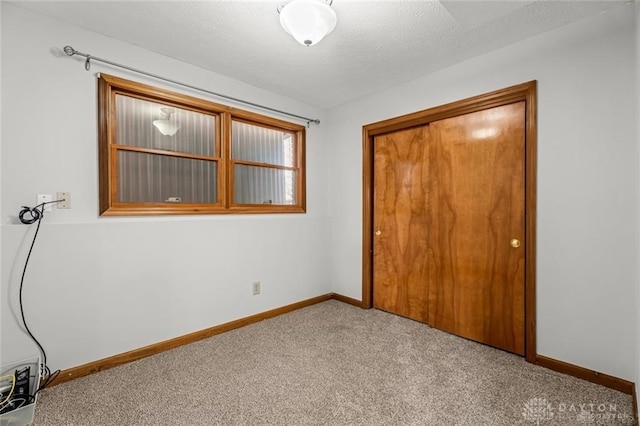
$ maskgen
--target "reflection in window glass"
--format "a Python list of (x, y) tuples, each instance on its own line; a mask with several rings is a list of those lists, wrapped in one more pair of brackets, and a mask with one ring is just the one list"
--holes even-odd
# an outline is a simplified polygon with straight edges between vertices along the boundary
[(242, 165), (236, 164), (234, 170), (234, 200), (236, 204), (268, 204), (291, 205), (296, 204), (295, 171)]
[(217, 202), (217, 162), (128, 151), (118, 151), (118, 202), (123, 203), (187, 203), (212, 204)]
[[(215, 131), (216, 121), (215, 116), (173, 107), (157, 103), (118, 94), (116, 98), (116, 144), (144, 148), (157, 149), (209, 156), (215, 156)], [(166, 123), (175, 130), (175, 135), (165, 135), (160, 130), (166, 119)], [(157, 126), (153, 126), (155, 120), (160, 120)]]
[(238, 121), (232, 121), (232, 155), (233, 159), (291, 167), (294, 166), (294, 160), (293, 135), (287, 132), (254, 125)]

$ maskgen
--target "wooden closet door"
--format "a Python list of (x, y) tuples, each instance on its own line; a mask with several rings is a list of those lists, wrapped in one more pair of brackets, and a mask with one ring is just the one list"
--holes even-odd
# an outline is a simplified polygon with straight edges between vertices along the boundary
[(429, 159), (428, 126), (422, 126), (374, 137), (374, 148), (373, 251), (373, 307), (422, 322), (428, 322), (428, 272), (427, 268)]
[(520, 102), (433, 122), (429, 126), (430, 161), (429, 166), (429, 227), (427, 248), (429, 277), (428, 294), (428, 323), (433, 327), (518, 354), (524, 355), (525, 225), (524, 221), (525, 195), (525, 102)]

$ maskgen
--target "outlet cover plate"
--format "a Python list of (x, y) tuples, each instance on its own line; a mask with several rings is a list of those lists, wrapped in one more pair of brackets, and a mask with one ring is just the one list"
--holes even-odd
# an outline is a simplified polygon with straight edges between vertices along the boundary
[[(37, 200), (36, 204), (39, 205), (43, 203), (47, 203), (53, 200), (51, 194), (37, 194)], [(52, 204), (46, 204), (42, 207), (44, 207), (44, 211), (52, 211)]]

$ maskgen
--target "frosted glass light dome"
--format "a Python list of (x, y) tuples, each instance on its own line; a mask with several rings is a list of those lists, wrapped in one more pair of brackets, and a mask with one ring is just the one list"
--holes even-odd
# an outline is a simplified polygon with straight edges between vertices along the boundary
[(280, 22), (284, 30), (291, 35), (300, 43), (307, 46), (311, 46), (316, 44), (322, 40), (326, 35), (333, 31), (337, 23), (337, 17), (335, 12), (325, 0), (293, 0), (282, 8), (280, 12)]
[(160, 133), (166, 136), (174, 136), (177, 132), (179, 130), (180, 126), (174, 123), (169, 120), (163, 119), (153, 121), (153, 125), (157, 128)]
[(174, 136), (180, 128), (180, 124), (176, 122), (171, 120), (171, 116), (175, 111), (170, 108), (161, 108), (161, 111), (165, 114), (165, 118), (156, 120), (153, 121), (153, 125), (160, 131), (160, 133), (166, 136)]

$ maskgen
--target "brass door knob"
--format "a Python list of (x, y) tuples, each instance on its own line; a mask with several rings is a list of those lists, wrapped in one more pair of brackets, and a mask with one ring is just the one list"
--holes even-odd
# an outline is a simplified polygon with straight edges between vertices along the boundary
[(513, 239), (510, 241), (510, 245), (515, 248), (521, 247), (520, 246), (521, 244), (519, 240), (517, 239)]
[(377, 236), (381, 235), (381, 231), (378, 229), (375, 233), (376, 237)]

